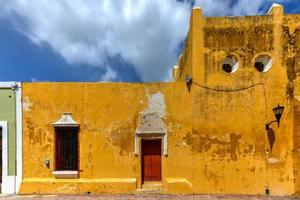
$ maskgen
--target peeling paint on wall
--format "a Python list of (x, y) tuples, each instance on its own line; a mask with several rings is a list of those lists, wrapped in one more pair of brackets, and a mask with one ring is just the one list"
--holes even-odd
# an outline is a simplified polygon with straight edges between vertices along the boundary
[(108, 131), (110, 134), (108, 138), (107, 138), (111, 143), (113, 145), (118, 149), (120, 155), (124, 156), (125, 155), (129, 155), (127, 154), (133, 153), (134, 143), (134, 138), (135, 126), (134, 128), (135, 123), (133, 120), (133, 119), (122, 122), (115, 122), (111, 124), (110, 128), (109, 128), (105, 131)]
[(166, 133), (166, 125), (164, 121), (165, 120), (166, 112), (166, 107), (165, 103), (164, 96), (161, 92), (158, 92), (154, 94), (149, 94), (148, 90), (146, 90), (146, 92), (148, 100), (148, 105), (146, 109), (140, 113), (140, 118), (138, 127), (136, 133), (138, 134), (142, 133), (142, 134), (146, 133), (144, 134)]
[(29, 97), (23, 97), (23, 111), (28, 112), (30, 112), (33, 105), (33, 102), (30, 102), (30, 101)]
[(223, 138), (219, 138), (215, 136), (205, 135), (201, 134), (194, 130), (193, 134), (188, 134), (184, 139), (184, 140), (187, 144), (191, 146), (192, 151), (195, 151), (199, 153), (203, 153), (211, 151), (213, 151), (213, 155), (214, 154), (218, 156), (220, 160), (222, 160), (227, 156), (225, 155), (229, 155), (231, 160), (233, 161), (237, 161), (238, 159), (238, 150), (240, 142), (239, 141), (241, 140), (242, 136), (239, 134), (234, 133), (226, 134)]
[(158, 92), (154, 94), (149, 94), (148, 90), (146, 90), (148, 101), (148, 107), (144, 112), (143, 110), (143, 114), (151, 113), (155, 113), (154, 112), (158, 114), (160, 118), (164, 119), (166, 115), (166, 107), (165, 103), (164, 96), (161, 92)]
[(269, 158), (268, 159), (268, 164), (276, 164), (280, 163), (280, 160), (276, 159), (278, 158), (271, 157)]

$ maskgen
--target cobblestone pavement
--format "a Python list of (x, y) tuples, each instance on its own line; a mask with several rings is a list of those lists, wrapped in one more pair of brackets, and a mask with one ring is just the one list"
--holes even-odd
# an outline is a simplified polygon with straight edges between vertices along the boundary
[(11, 200), (16, 199), (35, 200), (39, 199), (59, 200), (67, 199), (65, 200), (77, 200), (81, 199), (94, 200), (162, 200), (218, 200), (224, 199), (227, 200), (246, 200), (244, 199), (251, 200), (293, 200), (300, 199), (300, 197), (295, 197), (291, 196), (287, 197), (267, 196), (259, 196), (237, 195), (1, 195), (0, 200), (5, 199)]

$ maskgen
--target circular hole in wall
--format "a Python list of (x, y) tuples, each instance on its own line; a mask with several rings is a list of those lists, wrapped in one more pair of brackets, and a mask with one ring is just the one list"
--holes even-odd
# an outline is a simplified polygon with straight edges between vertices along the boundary
[(238, 67), (238, 62), (237, 58), (231, 55), (229, 56), (227, 56), (224, 60), (222, 64), (222, 68), (224, 72), (225, 71), (227, 73), (235, 73), (233, 72), (237, 71)]
[(272, 59), (269, 55), (263, 54), (265, 55), (260, 55), (255, 58), (255, 60), (254, 67), (260, 72), (266, 72), (271, 68), (273, 63)]

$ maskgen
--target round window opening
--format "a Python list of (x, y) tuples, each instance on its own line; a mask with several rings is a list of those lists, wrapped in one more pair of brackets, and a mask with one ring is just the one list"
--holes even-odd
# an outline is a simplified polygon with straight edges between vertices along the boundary
[(255, 61), (254, 66), (259, 72), (267, 72), (272, 66), (272, 58), (268, 55), (261, 55), (257, 57), (256, 57)]
[(227, 73), (235, 73), (233, 72), (237, 71), (238, 67), (238, 63), (237, 59), (233, 56), (227, 56), (224, 60), (222, 64), (222, 68), (224, 72), (225, 71)]

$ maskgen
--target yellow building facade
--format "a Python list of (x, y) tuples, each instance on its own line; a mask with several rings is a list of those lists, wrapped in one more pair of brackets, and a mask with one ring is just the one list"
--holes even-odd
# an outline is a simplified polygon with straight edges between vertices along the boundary
[[(282, 6), (274, 5), (265, 16), (229, 17), (204, 17), (200, 8), (193, 8), (190, 20), (190, 27), (185, 47), (173, 72), (173, 82), (167, 83), (23, 83), (23, 178), (19, 192), (21, 194), (41, 193), (46, 194), (81, 194), (88, 193), (125, 194), (148, 193), (173, 194), (256, 194), (291, 195), (300, 193), (300, 110), (300, 84), (298, 76), (300, 61), (300, 15), (284, 15)], [(76, 170), (60, 170), (57, 140), (60, 136), (59, 128), (76, 128)], [(272, 109), (279, 104), (285, 107), (278, 127), (276, 123), (271, 124), (267, 131), (265, 125), (275, 119)]]

